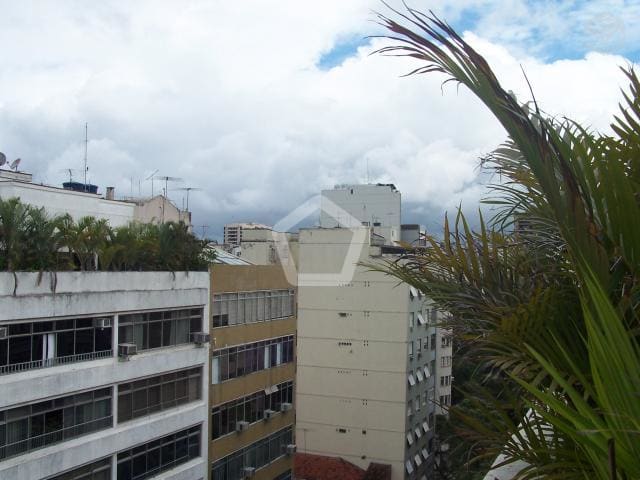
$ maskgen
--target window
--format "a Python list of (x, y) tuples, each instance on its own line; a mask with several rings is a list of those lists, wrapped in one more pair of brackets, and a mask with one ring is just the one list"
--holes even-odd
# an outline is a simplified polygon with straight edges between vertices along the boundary
[(417, 380), (418, 382), (422, 382), (424, 379), (423, 373), (421, 369), (419, 368), (416, 369), (416, 374)]
[(441, 338), (441, 346), (444, 348), (451, 346), (451, 337), (449, 336), (444, 336), (442, 337)]
[(409, 326), (411, 330), (414, 326), (415, 322), (414, 312), (410, 312), (409, 315)]
[(212, 308), (212, 322), (213, 328), (281, 319), (293, 316), (295, 311), (295, 290), (284, 290), (260, 291), (214, 294)]
[(235, 432), (236, 423), (240, 421), (245, 421), (251, 424), (263, 420), (264, 416), (264, 410), (269, 409), (278, 412), (280, 411), (282, 403), (293, 403), (293, 381), (288, 381), (264, 390), (259, 391), (247, 396), (213, 407), (212, 412), (212, 441), (230, 433)]
[(435, 359), (430, 361), (430, 372), (435, 372), (436, 368), (436, 364)]
[(110, 317), (90, 317), (11, 324), (4, 326), (7, 330), (8, 337), (0, 340), (0, 375), (15, 372), (107, 357), (112, 356), (112, 330)]
[(293, 362), (294, 354), (294, 336), (290, 335), (267, 340), (216, 350), (212, 353), (212, 383), (215, 384), (282, 364)]
[(0, 411), (0, 459), (9, 457), (64, 441), (112, 426), (112, 388), (102, 388), (95, 390), (76, 394)]
[(417, 344), (416, 346), (417, 352), (421, 352), (422, 348), (422, 339), (420, 338), (417, 339)]
[(178, 309), (121, 315), (119, 318), (118, 343), (132, 343), (137, 345), (138, 350), (144, 350), (191, 343), (191, 333), (202, 331), (202, 321), (203, 311), (200, 307), (193, 309)]
[(431, 350), (435, 350), (436, 348), (436, 335), (435, 333), (431, 335), (431, 340), (430, 342), (431, 346)]
[(426, 321), (422, 314), (423, 313), (418, 312), (417, 315), (418, 323), (423, 326), (426, 325)]
[(447, 367), (451, 366), (451, 356), (445, 356), (441, 357), (441, 367)]
[(419, 412), (420, 410), (420, 396), (418, 395), (414, 400), (414, 410), (415, 412)]
[(408, 376), (408, 381), (410, 386), (415, 386), (416, 382), (414, 377), (412, 373), (409, 373)]
[(141, 480), (155, 476), (178, 465), (200, 456), (200, 445), (201, 427), (198, 425), (135, 447), (131, 449), (118, 452), (117, 457), (117, 480)]
[(108, 457), (92, 463), (52, 477), (50, 477), (46, 480), (111, 480), (111, 457)]
[(414, 347), (413, 341), (409, 341), (408, 344), (408, 352), (409, 356), (412, 356), (414, 352), (413, 346)]
[(119, 423), (200, 399), (202, 379), (201, 367), (163, 374), (118, 385), (118, 415), (117, 419)]
[(232, 480), (244, 478), (243, 469), (249, 467), (253, 468), (257, 470), (273, 462), (287, 453), (286, 446), (293, 443), (293, 428), (289, 426), (268, 436), (217, 461), (212, 465), (211, 476), (212, 480)]

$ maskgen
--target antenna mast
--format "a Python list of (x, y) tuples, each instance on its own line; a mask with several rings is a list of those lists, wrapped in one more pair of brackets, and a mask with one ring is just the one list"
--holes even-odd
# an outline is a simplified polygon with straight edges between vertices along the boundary
[(85, 192), (87, 188), (87, 174), (88, 168), (87, 164), (88, 146), (88, 124), (86, 121), (85, 126), (85, 141), (84, 162), (84, 178)]

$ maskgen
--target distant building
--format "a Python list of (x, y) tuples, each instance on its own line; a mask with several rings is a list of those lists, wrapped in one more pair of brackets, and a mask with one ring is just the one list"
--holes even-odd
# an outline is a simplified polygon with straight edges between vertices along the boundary
[(212, 317), (211, 346), (212, 352), (211, 377), (209, 394), (211, 422), (209, 453), (211, 480), (223, 480), (252, 478), (258, 480), (291, 480), (296, 447), (295, 434), (295, 383), (297, 311), (295, 286), (289, 284), (280, 266), (250, 265), (242, 263), (242, 259), (223, 256), (218, 257), (219, 262), (211, 267)]
[[(281, 265), (292, 266), (297, 263), (298, 255), (298, 237), (297, 233), (277, 233), (270, 229), (245, 229), (242, 234), (242, 239), (238, 245), (232, 249), (237, 255), (253, 264), (260, 265)], [(288, 248), (283, 249), (279, 242), (287, 242)]]
[(271, 227), (262, 224), (254, 223), (233, 223), (224, 225), (224, 234), (223, 243), (227, 246), (238, 246), (243, 239), (244, 232), (248, 230), (255, 230), (255, 229), (271, 231)]
[[(342, 458), (365, 470), (371, 462), (390, 466), (392, 480), (409, 479), (424, 480), (430, 476), (435, 456), (434, 428), (437, 414), (445, 413), (451, 397), (451, 342), (437, 326), (440, 315), (422, 293), (395, 278), (359, 265), (397, 259), (404, 250), (395, 243), (400, 238), (400, 193), (390, 185), (352, 185), (322, 192), (323, 212), (319, 228), (300, 229), (298, 279), (342, 271), (348, 261), (354, 269), (353, 278), (339, 282), (300, 283), (298, 308), (297, 433), (299, 452)], [(347, 258), (348, 251), (357, 251), (357, 258)], [(336, 212), (344, 218), (331, 218)]]
[[(39, 207), (45, 207), (50, 216), (69, 213), (73, 219), (77, 220), (85, 216), (93, 216), (99, 219), (106, 219), (112, 227), (124, 226), (133, 221), (138, 221), (144, 223), (183, 222), (191, 228), (191, 213), (177, 208), (170, 200), (162, 195), (158, 195), (151, 198), (129, 198), (122, 200), (116, 200), (113, 187), (107, 187), (107, 191), (104, 196), (86, 191), (85, 185), (75, 182), (65, 182), (66, 188), (56, 187), (33, 183), (31, 174), (0, 169), (0, 196), (4, 199), (15, 197), (20, 198), (22, 202)], [(97, 187), (91, 185), (92, 189), (97, 192)]]

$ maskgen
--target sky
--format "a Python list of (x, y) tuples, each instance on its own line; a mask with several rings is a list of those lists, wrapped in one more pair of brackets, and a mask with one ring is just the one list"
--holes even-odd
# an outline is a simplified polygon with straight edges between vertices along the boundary
[[(104, 192), (106, 186), (115, 186), (117, 196), (150, 195), (152, 186), (149, 175), (180, 177), (182, 181), (168, 183), (168, 195), (180, 208), (186, 200), (184, 188), (191, 188), (189, 203), (197, 233), (220, 239), (225, 222), (248, 221), (273, 224), (320, 191), (338, 184), (372, 182), (394, 183), (403, 194), (403, 222), (424, 224), (430, 230), (439, 230), (444, 213), (461, 206), (474, 212), (486, 191), (487, 178), (478, 171), (479, 158), (505, 141), (505, 131), (470, 93), (451, 85), (442, 87), (442, 75), (400, 77), (413, 66), (407, 60), (370, 54), (390, 41), (375, 36), (384, 34), (373, 12), (393, 14), (380, 0), (327, 0), (317, 3), (288, 0), (254, 0), (247, 2), (197, 1), (0, 1), (0, 150), (10, 159), (22, 158), (21, 170), (33, 173), (36, 182), (57, 185), (69, 179), (82, 180), (86, 122), (88, 126), (88, 178)], [(523, 69), (542, 108), (551, 115), (570, 117), (605, 133), (626, 85), (619, 67), (640, 62), (640, 1), (415, 0), (409, 4), (422, 11), (431, 10), (458, 30), (488, 60), (502, 84), (522, 101), (530, 100)], [(154, 181), (155, 194), (164, 188), (163, 181)]]

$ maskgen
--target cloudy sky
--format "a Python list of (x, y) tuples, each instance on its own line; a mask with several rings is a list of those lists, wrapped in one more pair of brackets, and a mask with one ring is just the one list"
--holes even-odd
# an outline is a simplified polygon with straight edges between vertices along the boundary
[[(406, 60), (368, 55), (385, 41), (365, 37), (382, 33), (371, 11), (389, 12), (376, 0), (329, 0), (313, 2), (295, 0), (209, 1), (0, 1), (0, 149), (10, 158), (22, 157), (22, 169), (33, 173), (36, 181), (57, 185), (72, 175), (81, 179), (85, 121), (89, 127), (89, 179), (101, 187), (116, 186), (116, 195), (149, 195), (152, 173), (183, 178), (183, 182), (169, 184), (169, 196), (181, 207), (185, 196), (180, 187), (194, 187), (189, 199), (195, 225), (208, 225), (207, 235), (218, 238), (226, 221), (253, 221), (272, 224), (322, 189), (341, 183), (394, 182), (403, 194), (404, 220), (437, 228), (444, 212), (461, 204), (475, 209), (484, 191), (477, 172), (478, 157), (504, 141), (504, 130), (467, 91), (441, 86), (441, 76), (399, 78), (411, 68)], [(549, 114), (569, 116), (605, 132), (625, 82), (617, 66), (640, 61), (640, 1), (413, 0), (412, 5), (422, 10), (430, 9), (452, 24), (489, 60), (505, 88), (513, 90), (523, 102), (529, 97), (520, 66), (525, 69), (540, 104)]]

